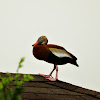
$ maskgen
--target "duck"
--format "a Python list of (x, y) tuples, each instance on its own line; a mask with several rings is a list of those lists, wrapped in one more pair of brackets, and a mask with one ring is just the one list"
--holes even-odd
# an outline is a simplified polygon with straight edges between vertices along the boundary
[[(44, 78), (51, 80), (49, 81), (54, 81), (58, 80), (58, 65), (63, 65), (69, 63), (74, 65), (78, 67), (79, 65), (77, 63), (77, 58), (72, 54), (65, 49), (61, 46), (53, 44), (48, 44), (48, 40), (46, 36), (42, 36), (40, 37), (39, 37), (35, 44), (31, 45), (33, 46), (33, 50), (32, 52), (34, 56), (36, 59), (45, 61), (49, 63), (52, 63), (54, 66), (53, 70), (51, 71), (49, 75), (39, 74), (41, 76), (46, 77)], [(55, 78), (51, 76), (53, 75), (51, 74), (55, 71), (54, 70), (56, 70), (56, 74)]]

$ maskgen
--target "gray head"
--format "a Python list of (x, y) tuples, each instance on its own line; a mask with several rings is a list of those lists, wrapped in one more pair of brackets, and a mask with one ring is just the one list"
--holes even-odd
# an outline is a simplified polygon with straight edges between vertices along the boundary
[(48, 40), (46, 36), (42, 36), (38, 38), (39, 43), (42, 44), (47, 44), (48, 42)]
[(31, 45), (34, 46), (40, 44), (47, 44), (48, 42), (48, 38), (47, 40), (46, 36), (42, 36), (40, 37), (39, 37), (35, 44)]

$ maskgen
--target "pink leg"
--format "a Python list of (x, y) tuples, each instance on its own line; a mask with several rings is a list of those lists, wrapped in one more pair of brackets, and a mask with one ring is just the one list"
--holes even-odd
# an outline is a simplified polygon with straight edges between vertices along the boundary
[(56, 64), (56, 77), (55, 78), (51, 77), (45, 78), (48, 79), (51, 81), (55, 81), (58, 80), (58, 66)]
[(39, 72), (39, 75), (44, 77), (49, 78), (49, 77), (53, 78), (52, 75), (53, 72), (56, 68), (55, 64), (54, 67), (50, 74), (48, 75), (40, 74)]
[(55, 79), (58, 80), (58, 66), (56, 64), (56, 75)]

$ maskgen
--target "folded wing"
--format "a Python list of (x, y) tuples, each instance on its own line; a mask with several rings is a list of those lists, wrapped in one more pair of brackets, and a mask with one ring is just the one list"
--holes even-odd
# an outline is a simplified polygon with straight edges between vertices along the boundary
[(73, 59), (77, 60), (77, 58), (73, 55), (64, 49), (63, 47), (55, 45), (49, 44), (48, 43), (49, 50), (56, 56), (60, 58), (67, 57), (71, 59)]

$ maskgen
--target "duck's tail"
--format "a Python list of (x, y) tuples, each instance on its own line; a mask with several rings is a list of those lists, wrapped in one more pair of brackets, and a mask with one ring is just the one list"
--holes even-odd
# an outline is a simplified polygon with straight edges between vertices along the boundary
[(76, 60), (71, 60), (70, 63), (77, 66), (78, 67), (80, 66), (78, 65)]

